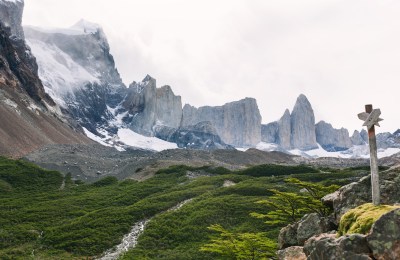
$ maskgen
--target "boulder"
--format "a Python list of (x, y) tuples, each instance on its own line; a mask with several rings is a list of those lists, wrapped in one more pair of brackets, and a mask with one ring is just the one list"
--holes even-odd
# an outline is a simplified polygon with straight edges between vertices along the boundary
[(327, 232), (335, 228), (331, 225), (330, 221), (326, 218), (321, 217), (316, 213), (311, 213), (306, 215), (298, 222), (297, 233), (297, 241), (298, 245), (304, 245), (305, 241), (311, 237), (319, 234)]
[(305, 215), (302, 219), (295, 223), (287, 226), (281, 229), (278, 238), (278, 248), (281, 249), (292, 246), (302, 246), (306, 240), (313, 236), (333, 230), (335, 227), (330, 219), (321, 217), (316, 213), (311, 213)]
[(285, 249), (281, 250), (278, 251), (278, 259), (281, 260), (306, 260), (307, 258), (304, 252), (303, 251), (303, 247), (297, 246), (293, 246)]
[(317, 236), (314, 236), (307, 240), (305, 244), (303, 249), (308, 259), (313, 260), (335, 260), (339, 259), (352, 260), (368, 260), (372, 259), (370, 256), (370, 252), (365, 235), (356, 234), (348, 235), (337, 238), (335, 234), (329, 234), (325, 233)]
[(315, 131), (315, 119), (313, 110), (310, 103), (305, 95), (301, 94), (297, 99), (296, 103), (293, 109), (291, 116), (291, 147), (302, 150), (309, 150), (318, 148)]
[[(358, 182), (351, 183), (342, 187), (337, 191), (322, 198), (324, 204), (333, 206), (335, 221), (336, 225), (340, 222), (340, 218), (349, 210), (371, 201), (371, 184), (370, 175), (360, 179)], [(400, 173), (396, 170), (390, 170), (381, 172), (380, 173), (381, 203), (384, 204), (394, 204), (400, 202)]]
[(374, 258), (380, 260), (395, 260), (400, 259), (400, 209), (396, 209), (389, 212), (380, 217), (373, 225), (370, 233), (367, 237), (368, 246), (372, 251)]
[(290, 224), (287, 226), (281, 229), (278, 238), (278, 249), (282, 249), (293, 246), (298, 246), (297, 235), (298, 222), (297, 222), (293, 224)]

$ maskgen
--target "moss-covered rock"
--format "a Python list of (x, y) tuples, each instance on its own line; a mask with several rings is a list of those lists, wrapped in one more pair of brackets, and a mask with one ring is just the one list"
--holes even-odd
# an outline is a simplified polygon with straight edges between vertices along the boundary
[(338, 233), (338, 237), (347, 234), (352, 234), (356, 233), (363, 234), (367, 234), (370, 230), (374, 222), (378, 219), (384, 214), (397, 208), (400, 208), (400, 206), (396, 206), (384, 205), (375, 206), (371, 203), (367, 203), (355, 208), (350, 210), (341, 217)]
[(385, 214), (376, 221), (373, 226), (370, 233), (367, 238), (368, 245), (372, 252), (375, 259), (380, 260), (396, 260), (400, 259), (400, 208), (389, 212)]

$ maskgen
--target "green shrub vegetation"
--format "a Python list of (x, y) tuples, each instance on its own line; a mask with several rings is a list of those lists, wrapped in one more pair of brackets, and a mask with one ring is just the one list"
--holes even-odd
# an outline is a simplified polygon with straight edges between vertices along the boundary
[[(0, 259), (83, 259), (97, 257), (120, 242), (122, 238), (135, 223), (144, 219), (152, 218), (139, 238), (137, 246), (124, 255), (122, 259), (233, 259), (219, 255), (217, 251), (200, 250), (210, 243), (210, 236), (217, 240), (223, 234), (233, 236), (238, 247), (245, 249), (244, 254), (251, 253), (253, 248), (259, 247), (259, 241), (268, 241), (261, 251), (253, 252), (262, 258), (262, 254), (270, 254), (279, 230), (276, 226), (266, 225), (263, 220), (248, 216), (252, 212), (263, 212), (266, 206), (255, 202), (274, 195), (273, 191), (294, 192), (297, 186), (285, 184), (285, 179), (295, 177), (302, 181), (308, 181), (318, 174), (318, 181), (329, 185), (338, 182), (345, 183), (363, 175), (361, 170), (322, 172), (306, 166), (291, 167), (267, 165), (254, 167), (245, 170), (233, 171), (220, 167), (203, 166), (198, 168), (179, 165), (160, 170), (154, 177), (142, 182), (130, 180), (119, 181), (112, 177), (106, 177), (92, 184), (85, 184), (80, 181), (72, 181), (70, 173), (65, 176), (57, 172), (44, 170), (28, 162), (0, 158)], [(186, 199), (194, 199), (177, 211), (165, 211)], [(186, 177), (187, 170), (199, 173), (200, 177), (190, 179)], [(237, 184), (229, 187), (223, 187), (224, 180), (229, 180)], [(211, 230), (206, 228), (221, 223), (221, 228)]]
[(371, 203), (367, 203), (350, 210), (343, 215), (340, 221), (338, 232), (338, 237), (347, 234), (359, 233), (362, 234), (367, 234), (370, 230), (374, 222), (378, 219), (384, 214), (390, 211), (400, 207), (400, 206), (382, 205), (375, 206)]

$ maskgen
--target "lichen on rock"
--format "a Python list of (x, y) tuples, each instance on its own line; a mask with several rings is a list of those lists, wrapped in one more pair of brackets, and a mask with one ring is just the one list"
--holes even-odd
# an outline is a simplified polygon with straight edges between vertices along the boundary
[(367, 234), (370, 230), (372, 226), (375, 222), (378, 219), (384, 214), (390, 211), (400, 207), (400, 206), (380, 205), (376, 206), (371, 203), (366, 203), (349, 211), (343, 215), (340, 221), (338, 233), (338, 237), (347, 234), (359, 233), (360, 234)]

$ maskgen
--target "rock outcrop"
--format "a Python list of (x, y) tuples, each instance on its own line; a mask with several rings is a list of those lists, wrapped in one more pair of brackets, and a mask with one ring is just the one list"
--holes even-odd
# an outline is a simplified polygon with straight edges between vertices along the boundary
[(126, 88), (121, 79), (115, 65), (105, 34), (100, 26), (82, 20), (70, 28), (66, 29), (49, 30), (32, 27), (25, 27), (25, 33), (28, 43), (37, 59), (39, 66), (39, 75), (45, 87), (47, 93), (63, 108), (69, 111), (74, 119), (93, 133), (98, 134), (97, 128), (104, 128), (113, 127), (108, 123), (115, 118), (114, 112), (126, 94)]
[(375, 222), (372, 228), (370, 233), (367, 237), (368, 246), (372, 251), (374, 258), (380, 260), (394, 260), (400, 258), (400, 209), (396, 209), (385, 214)]
[(24, 39), (24, 32), (22, 26), (22, 18), (24, 6), (24, 0), (0, 0), (0, 12), (1, 22), (2, 22), (4, 26), (9, 27), (11, 32), (11, 36), (16, 37), (22, 39)]
[(262, 126), (262, 141), (270, 143), (275, 143), (279, 145), (282, 150), (300, 149), (304, 151), (318, 148), (316, 137), (315, 120), (314, 113), (310, 103), (305, 95), (301, 94), (298, 98), (291, 114), (287, 108), (282, 117), (277, 121)]
[(367, 260), (371, 259), (384, 260), (396, 260), (400, 258), (400, 209), (395, 209), (383, 215), (374, 223), (370, 231), (367, 235), (359, 234), (351, 234), (342, 236), (337, 239), (336, 234), (330, 234), (324, 233), (310, 238), (305, 244), (303, 250), (307, 256), (307, 259), (315, 260), (324, 259), (330, 260), (341, 259), (354, 259)]
[[(334, 193), (326, 196), (321, 200), (327, 205), (333, 207), (334, 211), (334, 216), (338, 224), (344, 213), (351, 209), (371, 201), (371, 184), (370, 175), (360, 179), (359, 181), (344, 186)], [(394, 170), (380, 172), (381, 201), (382, 204), (394, 204), (400, 202), (400, 176), (398, 171)]]
[(329, 218), (321, 217), (316, 213), (312, 213), (306, 215), (300, 220), (281, 229), (278, 238), (278, 249), (282, 249), (293, 246), (303, 246), (306, 240), (313, 236), (333, 230), (334, 230), (335, 226)]
[(175, 95), (170, 86), (166, 85), (156, 89), (156, 113), (157, 117), (156, 120), (156, 124), (161, 125), (172, 127), (179, 127), (181, 123), (182, 117), (182, 104), (181, 97)]
[(343, 259), (366, 260), (373, 260), (370, 256), (370, 250), (366, 243), (366, 239), (365, 235), (355, 234), (343, 236), (339, 238), (336, 238), (336, 234), (328, 234), (324, 233), (313, 237), (308, 240), (304, 246), (303, 250), (307, 256), (307, 259), (314, 260), (322, 260), (320, 259), (329, 260)]
[(327, 123), (323, 121), (321, 121), (315, 125), (316, 138), (317, 142), (327, 151), (332, 152), (339, 151), (343, 151), (349, 149), (352, 145), (352, 143), (347, 129), (342, 128), (340, 129), (334, 129), (331, 124)]
[(388, 132), (383, 133), (379, 133), (376, 137), (377, 141), (377, 144), (378, 148), (384, 149), (389, 148), (400, 148), (400, 130), (398, 130), (392, 134)]
[(362, 138), (362, 137), (360, 132), (356, 130), (353, 133), (353, 134), (350, 138), (352, 144), (355, 145), (364, 145), (368, 143)]
[(278, 251), (278, 258), (281, 260), (306, 260), (307, 258), (304, 252), (303, 251), (303, 247), (297, 246), (292, 246)]
[(246, 99), (225, 104), (226, 105), (213, 107), (208, 106), (196, 108), (187, 104), (184, 106), (181, 126), (195, 125), (200, 122), (205, 121), (211, 122), (218, 134), (225, 143), (237, 146), (254, 146), (261, 141), (261, 116), (255, 99), (251, 98), (244, 98)]
[[(333, 226), (318, 228), (320, 222), (317, 216), (306, 215), (303, 219), (282, 229), (279, 235), (278, 246), (280, 249), (289, 248), (286, 250), (278, 251), (279, 259), (285, 259), (286, 252), (292, 247), (295, 252), (300, 252), (299, 246), (303, 246), (303, 250), (308, 259), (314, 260), (347, 259), (355, 259), (366, 260), (371, 259), (394, 260), (400, 258), (400, 210), (397, 206), (389, 207), (389, 211), (378, 218), (373, 224), (368, 219), (366, 216), (376, 216), (375, 210), (380, 213), (381, 208), (376, 208), (371, 204), (372, 208), (370, 212), (358, 210), (364, 215), (358, 215), (360, 222), (353, 222), (351, 228), (348, 221), (356, 221), (357, 216), (350, 212), (348, 214), (348, 219), (342, 221), (341, 225), (345, 224), (349, 230), (364, 230), (367, 234), (349, 234), (337, 237), (336, 231), (326, 232)], [(333, 224), (337, 225), (344, 213), (371, 200), (370, 177), (364, 177), (360, 181), (344, 186), (334, 193), (325, 196), (322, 200), (326, 205), (333, 208), (334, 214), (332, 218), (336, 223), (329, 222), (329, 225)], [(389, 205), (398, 204), (400, 199), (400, 180), (398, 168), (393, 168), (381, 173), (380, 185), (381, 189), (381, 203)], [(361, 228), (361, 223), (373, 225), (370, 231)], [(300, 232), (302, 225), (307, 226), (307, 232)]]
[(305, 95), (301, 94), (297, 99), (296, 103), (291, 114), (291, 147), (296, 148), (302, 150), (309, 150), (318, 148), (315, 131), (315, 119), (313, 110), (310, 103)]
[(278, 134), (277, 141), (280, 146), (284, 149), (291, 149), (291, 117), (290, 113), (288, 109), (286, 109), (282, 117), (279, 119), (278, 124), (278, 130), (279, 128)]
[[(46, 144), (59, 143), (90, 143), (90, 140), (80, 133), (74, 122), (69, 122), (57, 109), (53, 100), (45, 92), (42, 84), (38, 76), (38, 68), (35, 59), (32, 55), (30, 50), (25, 44), (22, 34), (18, 31), (22, 24), (16, 24), (19, 20), (10, 18), (9, 15), (14, 15), (19, 16), (19, 14), (9, 13), (14, 9), (6, 9), (15, 4), (19, 8), (23, 8), (23, 1), (12, 1), (8, 4), (0, 0), (0, 96), (0, 154), (15, 157), (19, 157), (36, 149)], [(15, 21), (10, 27), (5, 27), (3, 21)], [(17, 12), (22, 13), (22, 9)]]
[(261, 140), (262, 142), (271, 143), (278, 143), (278, 122), (272, 122), (270, 123), (261, 125)]
[(156, 80), (148, 75), (140, 83), (133, 82), (128, 89), (128, 93), (122, 105), (128, 112), (129, 116), (124, 119), (131, 129), (138, 133), (149, 136), (154, 136), (154, 126), (163, 126), (177, 129), (179, 128), (182, 116), (182, 105), (180, 96), (175, 96), (172, 90), (169, 86), (164, 86), (160, 88), (156, 88)]
[(363, 139), (365, 143), (368, 143), (368, 132), (364, 129), (362, 129), (360, 133), (361, 138)]

